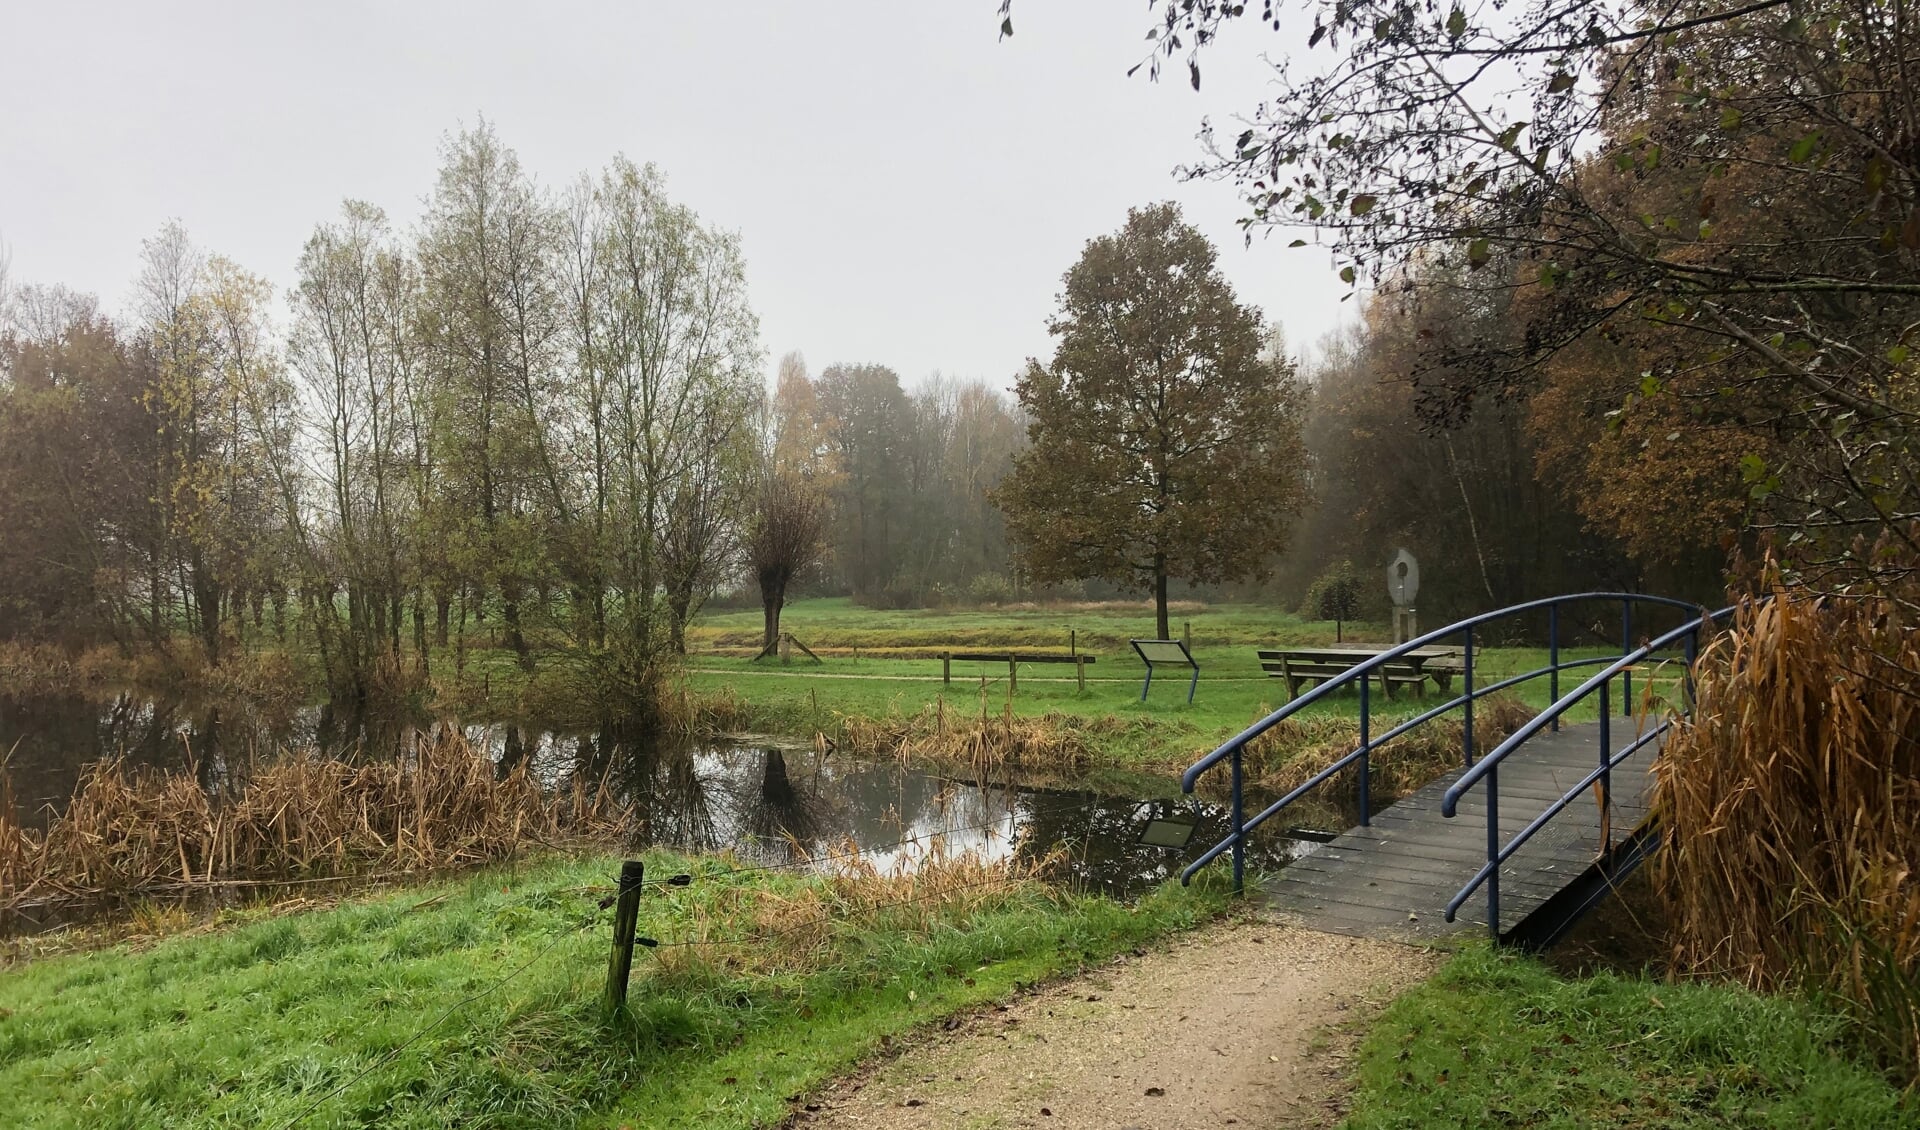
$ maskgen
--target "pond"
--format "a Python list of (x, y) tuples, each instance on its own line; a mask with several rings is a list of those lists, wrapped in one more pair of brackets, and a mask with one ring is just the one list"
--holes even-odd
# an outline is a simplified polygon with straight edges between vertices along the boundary
[[(1047, 874), (1069, 885), (1126, 899), (1178, 874), (1185, 863), (1226, 833), (1225, 807), (1182, 797), (1175, 782), (1151, 777), (1109, 780), (1088, 788), (1022, 779), (976, 781), (894, 761), (867, 760), (777, 739), (740, 736), (696, 742), (633, 742), (613, 730), (573, 731), (499, 722), (458, 726), (505, 771), (523, 762), (547, 785), (575, 777), (611, 781), (634, 812), (630, 847), (655, 845), (699, 852), (730, 850), (755, 863), (779, 865), (857, 850), (879, 868), (911, 865), (932, 848), (1047, 864)], [(238, 709), (128, 695), (0, 700), (0, 743), (18, 821), (40, 829), (64, 806), (88, 764), (110, 756), (167, 771), (193, 770), (209, 788), (286, 748), (309, 748), (343, 759), (399, 756), (421, 726), (456, 725), (444, 720), (349, 716), (326, 707), (307, 708), (283, 719), (262, 719)], [(1275, 833), (1249, 843), (1249, 868), (1274, 869), (1315, 846), (1307, 839)], [(1146, 820), (1153, 815), (1190, 818), (1198, 823), (1189, 848), (1163, 849), (1139, 842)], [(1248, 797), (1249, 812), (1271, 798)]]

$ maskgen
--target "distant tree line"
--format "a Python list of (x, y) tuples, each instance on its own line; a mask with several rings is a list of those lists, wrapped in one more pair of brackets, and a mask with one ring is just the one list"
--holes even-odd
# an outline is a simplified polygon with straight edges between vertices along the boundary
[(955, 601), (1008, 599), (1013, 596), (1011, 555), (1003, 516), (989, 497), (1027, 441), (1025, 422), (1007, 394), (983, 381), (955, 381), (936, 374), (908, 392), (895, 371), (879, 364), (834, 364), (812, 378), (798, 353), (781, 360), (773, 403), (776, 463), (803, 471), (831, 503), (825, 535), (827, 550), (810, 580), (815, 591), (842, 592), (874, 606), (909, 607)]
[(621, 158), (555, 192), (539, 187), (486, 123), (449, 136), (424, 216), (403, 232), (376, 206), (352, 200), (312, 231), (287, 295), (169, 225), (145, 243), (133, 310), (110, 318), (91, 297), (54, 285), (0, 284), (0, 639), (98, 640), (174, 652), (188, 643), (212, 663), (257, 640), (294, 641), (314, 652), (336, 697), (412, 687), (440, 660), (462, 664), (470, 631), (481, 630), (531, 668), (538, 650), (590, 658), (613, 683), (641, 683), (658, 658), (683, 649), (685, 626), (716, 591), (760, 589), (774, 634), (779, 604), (792, 583), (889, 605), (1010, 596), (1010, 557), (1002, 518), (988, 498), (1026, 437), (1009, 397), (986, 384), (933, 377), (910, 391), (883, 365), (832, 365), (813, 379), (795, 354), (769, 396), (739, 241), (668, 197), (660, 172)]
[(763, 463), (761, 358), (738, 241), (667, 197), (659, 172), (621, 159), (556, 193), (540, 190), (485, 123), (447, 140), (438, 179), (417, 230), (403, 237), (373, 205), (348, 201), (337, 219), (319, 224), (300, 255), (284, 328), (274, 319), (272, 288), (228, 260), (199, 251), (176, 224), (145, 244), (136, 320), (115, 323), (86, 298), (57, 287), (21, 286), (10, 294), (0, 358), (0, 573), (0, 635), (106, 637), (168, 649), (184, 628), (212, 661), (255, 633), (306, 633), (337, 695), (360, 696), (384, 682), (402, 683), (464, 637), (467, 624), (494, 617), (502, 642), (530, 664), (533, 630), (639, 669), (680, 644), (684, 625), (720, 577), (733, 569)]

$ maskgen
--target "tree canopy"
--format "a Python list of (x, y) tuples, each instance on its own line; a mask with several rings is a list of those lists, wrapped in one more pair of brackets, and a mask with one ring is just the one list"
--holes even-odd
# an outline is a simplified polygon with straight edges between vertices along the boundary
[(1168, 580), (1205, 582), (1258, 578), (1287, 543), (1288, 522), (1303, 500), (1305, 464), (1299, 429), (1300, 394), (1290, 361), (1266, 352), (1261, 313), (1240, 303), (1216, 266), (1216, 250), (1170, 203), (1131, 210), (1121, 231), (1094, 239), (1066, 275), (1058, 313), (1048, 325), (1057, 343), (1050, 365), (1031, 361), (1017, 383), (1018, 398), (1030, 417), (1028, 445), (997, 495), (1023, 559), (1037, 581), (1100, 578), (1153, 594), (1161, 637), (1168, 636)]

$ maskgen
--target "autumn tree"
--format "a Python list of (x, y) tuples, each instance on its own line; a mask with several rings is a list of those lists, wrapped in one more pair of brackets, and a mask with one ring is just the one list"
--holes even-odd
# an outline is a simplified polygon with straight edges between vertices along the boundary
[[(1866, 578), (1907, 567), (1859, 555), (1882, 537), (1920, 549), (1920, 407), (1913, 402), (1920, 263), (1920, 87), (1909, 74), (1920, 40), (1907, 0), (1656, 4), (1542, 0), (1525, 7), (1402, 4), (1399, 0), (1314, 0), (1312, 29), (1290, 34), (1271, 3), (1257, 7), (1230, 0), (1154, 0), (1149, 71), (1171, 61), (1195, 85), (1228, 23), (1257, 21), (1300, 38), (1279, 51), (1268, 94), (1231, 132), (1212, 132), (1190, 175), (1231, 179), (1245, 191), (1248, 231), (1311, 226), (1331, 245), (1348, 283), (1413, 281), (1403, 269), (1429, 263), (1496, 276), (1498, 285), (1554, 298), (1535, 304), (1521, 333), (1435, 344), (1424, 357), (1470, 377), (1427, 399), (1428, 423), (1445, 423), (1471, 408), (1478, 394), (1522, 390), (1571, 345), (1639, 323), (1666, 338), (1620, 411), (1668, 418), (1706, 408), (1727, 388), (1780, 440), (1774, 458), (1734, 443), (1704, 450), (1744, 480), (1754, 507), (1745, 522), (1793, 545), (1791, 575)], [(1704, 370), (1714, 371), (1711, 393), (1696, 387)]]
[(1263, 322), (1258, 310), (1240, 304), (1216, 265), (1216, 250), (1170, 203), (1132, 210), (1120, 232), (1093, 239), (1065, 278), (1059, 313), (1048, 325), (1057, 342), (1051, 364), (1030, 361), (1016, 392), (1029, 417), (1029, 445), (996, 495), (1024, 560), (1038, 581), (1099, 577), (1153, 594), (1158, 634), (1168, 637), (1168, 581), (1174, 577), (1200, 583), (1260, 577), (1287, 543), (1289, 521), (1304, 500), (1304, 455), (1300, 439), (1300, 394), (1289, 362), (1262, 356)]

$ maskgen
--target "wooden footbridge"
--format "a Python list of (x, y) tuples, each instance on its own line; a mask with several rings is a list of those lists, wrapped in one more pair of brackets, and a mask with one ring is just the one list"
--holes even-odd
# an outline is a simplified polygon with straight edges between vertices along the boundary
[[(1337, 774), (1351, 770), (1359, 781), (1360, 824), (1286, 866), (1256, 891), (1279, 919), (1330, 932), (1409, 941), (1431, 941), (1478, 929), (1503, 942), (1543, 947), (1555, 940), (1658, 845), (1659, 829), (1649, 815), (1653, 766), (1675, 712), (1685, 712), (1690, 696), (1689, 670), (1702, 632), (1728, 612), (1708, 613), (1682, 602), (1639, 594), (1585, 593), (1527, 603), (1465, 620), (1359, 662), (1236, 736), (1188, 770), (1182, 784), (1190, 792), (1205, 773), (1222, 766), (1231, 773), (1232, 817), (1229, 833), (1185, 870), (1183, 882), (1222, 855), (1231, 858), (1237, 888), (1244, 884), (1244, 842), (1249, 833)], [(1244, 813), (1242, 751), (1248, 742), (1310, 703), (1345, 690), (1359, 694), (1361, 739), (1353, 751), (1257, 814)], [(1374, 736), (1368, 687), (1374, 672), (1407, 651), (1440, 644), (1460, 645), (1464, 686), (1460, 694)], [(1377, 813), (1366, 799), (1371, 756), (1382, 746), (1416, 728), (1445, 721), (1463, 733), (1462, 767)], [(1490, 625), (1544, 618), (1549, 659), (1539, 670), (1475, 684), (1474, 645)], [(1472, 735), (1475, 702), (1534, 680), (1547, 682), (1549, 706), (1491, 750), (1476, 751)], [(1621, 642), (1618, 655), (1562, 659), (1562, 619), (1581, 626), (1594, 604), (1620, 608)], [(1650, 605), (1682, 624), (1635, 645), (1634, 608)], [(1669, 701), (1655, 702), (1650, 678), (1635, 699), (1634, 674), (1676, 660)], [(1562, 673), (1587, 666), (1600, 669), (1563, 696)]]

